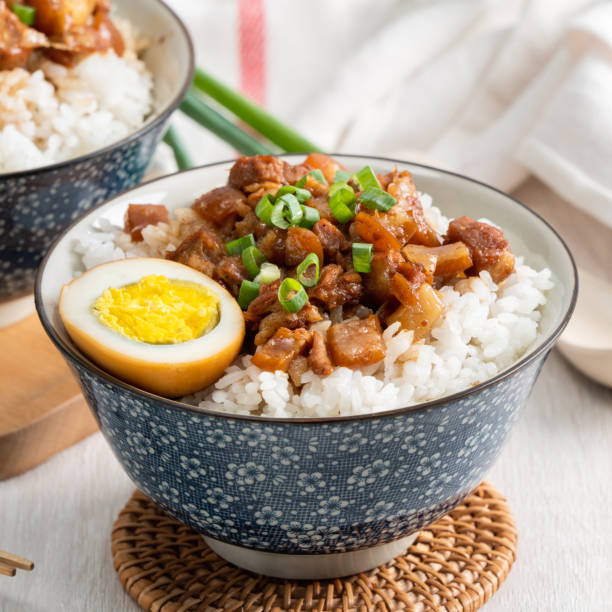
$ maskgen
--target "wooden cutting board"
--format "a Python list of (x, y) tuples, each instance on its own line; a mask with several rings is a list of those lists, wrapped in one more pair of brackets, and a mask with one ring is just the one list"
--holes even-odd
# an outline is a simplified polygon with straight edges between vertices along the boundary
[(97, 430), (97, 425), (66, 363), (46, 335), (35, 314), (0, 330), (0, 481), (27, 471)]

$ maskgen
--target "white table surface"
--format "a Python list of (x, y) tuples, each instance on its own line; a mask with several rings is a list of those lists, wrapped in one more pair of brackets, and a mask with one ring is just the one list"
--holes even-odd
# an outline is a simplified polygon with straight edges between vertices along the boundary
[[(556, 350), (546, 363), (532, 396), (505, 449), (488, 478), (508, 499), (517, 523), (519, 535), (518, 558), (502, 588), (484, 608), (485, 612), (604, 612), (612, 610), (612, 391), (594, 384), (572, 369)], [(113, 569), (110, 552), (110, 532), (112, 523), (134, 489), (99, 433), (94, 435), (33, 471), (0, 484), (0, 548), (34, 559), (36, 566), (32, 573), (21, 572), (14, 578), (0, 577), (0, 612), (82, 611), (115, 612), (139, 610), (122, 588)], [(600, 229), (594, 221), (566, 206), (533, 179), (517, 193), (561, 228), (582, 265), (611, 276), (606, 267), (612, 254), (612, 231)]]

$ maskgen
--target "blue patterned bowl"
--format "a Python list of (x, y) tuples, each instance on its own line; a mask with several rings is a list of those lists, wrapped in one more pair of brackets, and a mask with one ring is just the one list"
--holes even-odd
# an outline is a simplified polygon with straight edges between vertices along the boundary
[(551, 348), (569, 318), (576, 298), (576, 270), (568, 249), (552, 228), (528, 209), (502, 192), (456, 174), (417, 165), (376, 158), (335, 156), (350, 169), (369, 164), (383, 173), (395, 164), (412, 172), (418, 188), (431, 194), (449, 216), (487, 217), (502, 226), (515, 252), (524, 255), (528, 264), (552, 269), (556, 283), (543, 312), (540, 337), (524, 357), (499, 375), (466, 391), (431, 402), (370, 416), (296, 420), (232, 416), (201, 410), (139, 390), (105, 373), (85, 358), (71, 342), (57, 317), (57, 301), (61, 286), (72, 278), (75, 261), (70, 246), (100, 218), (120, 223), (128, 202), (135, 201), (187, 206), (204, 191), (225, 182), (230, 162), (199, 168), (151, 182), (102, 205), (79, 220), (57, 241), (41, 267), (37, 282), (36, 298), (38, 313), (47, 332), (71, 366), (110, 446), (134, 483), (170, 514), (204, 534), (210, 547), (229, 560), (254, 571), (285, 577), (320, 578), (358, 572), (388, 560), (405, 549), (416, 532), (448, 512), (480, 483), (499, 454)]
[(194, 62), (191, 40), (184, 26), (175, 14), (160, 0), (113, 0), (119, 14), (135, 24), (140, 33), (151, 39), (151, 44), (142, 56), (154, 79), (154, 111), (141, 128), (126, 138), (105, 148), (71, 160), (30, 170), (0, 174), (0, 310), (10, 300), (15, 300), (32, 292), (37, 268), (50, 245), (65, 228), (87, 210), (115, 195), (138, 184), (164, 131), (169, 116), (176, 109), (192, 79)]

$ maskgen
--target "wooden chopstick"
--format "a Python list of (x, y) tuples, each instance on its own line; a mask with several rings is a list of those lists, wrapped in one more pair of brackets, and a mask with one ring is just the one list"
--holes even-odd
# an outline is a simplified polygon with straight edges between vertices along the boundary
[(7, 565), (0, 563), (0, 573), (1, 575), (5, 575), (11, 577), (15, 576), (16, 572), (16, 569)]
[(6, 551), (0, 550), (0, 574), (10, 576), (14, 576), (16, 572), (16, 569), (20, 569), (30, 571), (34, 568), (34, 563), (24, 558)]

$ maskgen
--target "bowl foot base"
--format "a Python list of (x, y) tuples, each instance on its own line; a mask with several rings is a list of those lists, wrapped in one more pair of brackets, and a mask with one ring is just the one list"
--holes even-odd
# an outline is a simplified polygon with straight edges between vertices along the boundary
[(13, 324), (29, 316), (35, 310), (34, 301), (34, 297), (32, 294), (5, 302), (0, 303), (0, 329)]
[(367, 571), (384, 564), (405, 552), (415, 540), (418, 532), (407, 537), (385, 544), (355, 551), (326, 554), (281, 554), (254, 550), (222, 542), (208, 537), (204, 537), (206, 544), (219, 556), (237, 566), (256, 573), (279, 578), (289, 579), (320, 580), (352, 575)]

